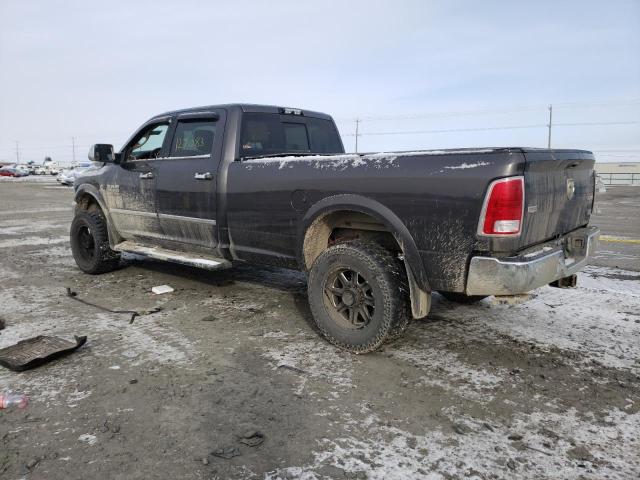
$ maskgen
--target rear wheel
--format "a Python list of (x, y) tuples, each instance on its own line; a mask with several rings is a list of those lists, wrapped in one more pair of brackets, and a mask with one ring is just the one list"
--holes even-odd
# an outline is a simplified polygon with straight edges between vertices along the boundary
[(119, 264), (120, 257), (119, 252), (112, 251), (109, 244), (106, 221), (100, 211), (88, 211), (80, 210), (76, 214), (72, 222), (70, 233), (70, 237), (72, 252), (77, 265), (84, 273), (95, 274), (104, 273), (116, 269)]
[(488, 296), (480, 295), (467, 295), (462, 293), (456, 292), (452, 292), (440, 291), (439, 293), (448, 300), (456, 303), (465, 304), (471, 304), (476, 303)]
[(308, 297), (315, 322), (323, 335), (332, 343), (343, 349), (356, 353), (365, 353), (375, 350), (387, 340), (396, 336), (404, 330), (408, 323), (408, 291), (406, 274), (402, 265), (393, 254), (379, 245), (354, 241), (337, 245), (326, 250), (316, 259), (309, 274)]

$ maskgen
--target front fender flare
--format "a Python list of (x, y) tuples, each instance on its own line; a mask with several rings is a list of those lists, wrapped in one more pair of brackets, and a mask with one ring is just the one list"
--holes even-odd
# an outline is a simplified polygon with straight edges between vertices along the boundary
[(118, 242), (116, 240), (120, 237), (117, 231), (115, 230), (113, 221), (103, 196), (97, 187), (88, 183), (83, 183), (77, 187), (74, 196), (74, 201), (76, 205), (83, 195), (89, 195), (97, 202), (107, 221), (107, 227), (111, 248)]

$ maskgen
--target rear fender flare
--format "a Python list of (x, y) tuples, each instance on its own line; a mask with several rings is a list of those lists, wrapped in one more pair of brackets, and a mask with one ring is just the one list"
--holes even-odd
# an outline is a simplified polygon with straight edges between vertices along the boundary
[(306, 233), (311, 225), (320, 218), (337, 211), (353, 211), (367, 214), (381, 222), (395, 238), (403, 252), (405, 265), (407, 270), (411, 292), (413, 317), (420, 318), (425, 317), (429, 309), (424, 304), (431, 289), (421, 257), (413, 238), (407, 228), (397, 215), (387, 207), (373, 199), (353, 194), (341, 194), (324, 198), (316, 203), (308, 210), (299, 224), (297, 253), (298, 261), (303, 269), (307, 271), (304, 253), (304, 245)]

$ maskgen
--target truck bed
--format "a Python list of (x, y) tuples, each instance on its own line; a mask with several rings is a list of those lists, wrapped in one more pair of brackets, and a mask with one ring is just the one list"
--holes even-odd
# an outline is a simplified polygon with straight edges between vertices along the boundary
[[(235, 258), (251, 260), (271, 255), (281, 265), (294, 266), (297, 261), (299, 234), (297, 228), (310, 206), (327, 197), (346, 194), (370, 199), (388, 209), (406, 226), (415, 242), (432, 288), (451, 291), (463, 291), (469, 259), (474, 252), (509, 255), (587, 224), (593, 200), (593, 154), (579, 150), (556, 150), (502, 147), (498, 148), (434, 150), (334, 155), (289, 156), (246, 159), (230, 163), (227, 179), (227, 226), (231, 235), (230, 247)], [(516, 238), (484, 238), (477, 235), (478, 221), (488, 185), (494, 179), (522, 174), (525, 179), (525, 209), (522, 234)], [(575, 188), (572, 198), (567, 198), (567, 181), (570, 177)]]

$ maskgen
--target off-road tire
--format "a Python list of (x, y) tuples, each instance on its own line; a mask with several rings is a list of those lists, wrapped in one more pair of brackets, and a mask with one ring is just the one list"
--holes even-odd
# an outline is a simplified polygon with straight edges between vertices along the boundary
[[(394, 254), (377, 244), (358, 241), (351, 241), (336, 245), (327, 249), (316, 258), (309, 273), (308, 288), (308, 296), (311, 309), (316, 325), (324, 337), (331, 343), (345, 350), (359, 354), (370, 352), (381, 346), (386, 340), (390, 340), (400, 335), (406, 328), (409, 322), (409, 305), (407, 276), (402, 263)], [(345, 325), (349, 319), (339, 317), (339, 310), (333, 305), (336, 301), (326, 289), (333, 287), (332, 278), (345, 270), (358, 273), (371, 294), (366, 297), (369, 301), (373, 300), (373, 312), (364, 326)], [(340, 305), (346, 297), (340, 296)], [(356, 321), (360, 318), (356, 313)]]
[(452, 302), (462, 304), (471, 304), (476, 303), (483, 299), (488, 297), (485, 295), (467, 295), (463, 293), (453, 292), (439, 291), (440, 294), (446, 299)]
[[(108, 272), (118, 268), (120, 260), (120, 254), (110, 249), (106, 220), (101, 212), (97, 210), (92, 211), (78, 210), (72, 222), (70, 232), (70, 240), (73, 256), (79, 268), (84, 272), (90, 274), (99, 274)], [(92, 242), (92, 246), (88, 245)]]

